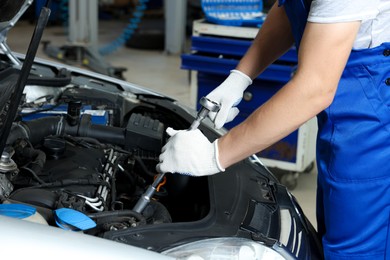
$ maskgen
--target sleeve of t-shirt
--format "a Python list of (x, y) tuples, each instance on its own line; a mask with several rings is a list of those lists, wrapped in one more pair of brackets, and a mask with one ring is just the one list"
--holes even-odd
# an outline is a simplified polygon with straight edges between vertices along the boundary
[(308, 22), (323, 23), (329, 23), (344, 22), (359, 21), (371, 19), (375, 18), (379, 12), (378, 7), (380, 0), (313, 0), (311, 6), (308, 18)]

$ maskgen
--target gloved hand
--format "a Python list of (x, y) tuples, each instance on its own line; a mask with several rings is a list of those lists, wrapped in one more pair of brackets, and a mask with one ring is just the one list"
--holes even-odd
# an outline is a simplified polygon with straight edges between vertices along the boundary
[(251, 78), (245, 74), (237, 70), (231, 70), (230, 74), (219, 86), (209, 93), (206, 97), (212, 101), (219, 103), (221, 106), (219, 112), (210, 112), (208, 115), (215, 125), (215, 129), (220, 129), (224, 124), (229, 122), (233, 120), (238, 114), (239, 110), (236, 106), (242, 99), (244, 90), (249, 86), (252, 82)]
[(167, 172), (185, 174), (185, 175), (198, 176), (212, 175), (225, 170), (220, 165), (218, 159), (218, 152), (217, 139), (212, 143), (207, 139), (199, 129), (193, 130), (179, 130), (179, 131), (169, 128), (165, 131), (171, 136), (166, 145), (162, 148), (162, 152), (159, 158), (160, 162), (156, 167), (157, 171), (165, 173)]

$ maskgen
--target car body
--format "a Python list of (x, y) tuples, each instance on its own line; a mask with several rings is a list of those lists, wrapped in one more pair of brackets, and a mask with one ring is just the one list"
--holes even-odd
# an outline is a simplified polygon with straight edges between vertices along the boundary
[[(192, 177), (169, 172), (150, 197), (143, 211), (135, 211), (134, 207), (154, 181), (157, 173), (155, 169), (162, 146), (168, 141), (165, 128), (188, 129), (196, 115), (195, 111), (170, 98), (125, 81), (66, 65), (35, 58), (31, 68), (26, 72), (29, 51), (26, 55), (13, 53), (5, 47), (0, 57), (0, 90), (2, 94), (0, 106), (3, 115), (9, 113), (17, 91), (8, 91), (15, 81), (24, 83), (19, 77), (27, 72), (20, 101), (16, 104), (18, 113), (12, 117), (9, 132), (3, 131), (4, 147), (0, 163), (0, 210), (1, 254), (16, 258), (29, 257), (44, 259), (55, 257), (67, 257), (91, 259), (300, 259), (322, 259), (321, 246), (315, 230), (307, 219), (293, 196), (254, 155), (230, 167), (223, 173), (207, 177)], [(224, 134), (224, 130), (215, 130), (210, 120), (206, 120), (198, 127), (211, 141)], [(18, 1), (28, 5), (32, 1)], [(26, 9), (20, 8), (16, 16)], [(8, 127), (4, 120), (0, 126)]]

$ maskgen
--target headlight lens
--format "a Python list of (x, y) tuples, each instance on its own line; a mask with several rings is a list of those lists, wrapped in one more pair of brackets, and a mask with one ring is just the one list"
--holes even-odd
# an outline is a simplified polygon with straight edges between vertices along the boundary
[(279, 253), (264, 245), (244, 238), (233, 238), (217, 238), (201, 240), (176, 247), (163, 252), (164, 255), (175, 257), (176, 259), (189, 260), (249, 260), (256, 259), (279, 260), (286, 260)]

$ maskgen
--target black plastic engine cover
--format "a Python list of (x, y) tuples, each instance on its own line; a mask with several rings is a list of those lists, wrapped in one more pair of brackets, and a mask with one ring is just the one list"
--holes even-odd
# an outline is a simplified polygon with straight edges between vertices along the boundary
[(126, 130), (126, 134), (125, 149), (129, 150), (141, 148), (141, 149), (151, 151), (156, 153), (160, 153), (162, 147), (162, 143), (164, 131), (164, 127), (162, 123), (149, 117), (146, 117), (140, 114), (132, 114), (127, 125)]
[[(98, 149), (78, 147), (77, 146), (67, 145), (65, 150), (61, 156), (53, 157), (48, 156), (46, 163), (42, 171), (42, 178), (48, 182), (56, 182), (66, 180), (86, 180), (97, 179), (102, 170), (105, 159), (105, 155), (103, 151)], [(92, 185), (74, 185), (70, 186), (67, 186), (66, 189), (74, 192), (80, 192), (87, 196), (93, 196), (96, 189), (96, 187)]]

